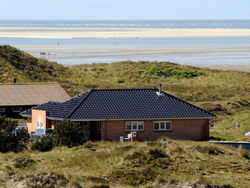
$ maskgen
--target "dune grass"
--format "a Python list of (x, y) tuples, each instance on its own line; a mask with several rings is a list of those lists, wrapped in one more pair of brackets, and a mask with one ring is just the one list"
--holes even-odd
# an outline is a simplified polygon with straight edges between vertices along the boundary
[(88, 143), (82, 146), (70, 148), (64, 147), (58, 147), (51, 151), (42, 153), (27, 151), (16, 154), (12, 153), (0, 154), (0, 186), (12, 187), (10, 185), (22, 185), (50, 187), (54, 185), (77, 187), (87, 187), (105, 185), (112, 187), (127, 187), (136, 186), (143, 187), (147, 186), (156, 187), (170, 187), (183, 186), (187, 184), (194, 185), (212, 186), (217, 185), (221, 186), (226, 185), (243, 188), (249, 186), (250, 165), (249, 156), (249, 152), (229, 147), (210, 144), (204, 142), (176, 141), (168, 139), (162, 139), (152, 142), (136, 142), (130, 143), (102, 142)]
[(222, 121), (216, 123), (216, 125), (211, 128), (210, 129), (210, 135), (213, 137), (223, 140), (246, 141), (250, 141), (250, 138), (243, 135), (247, 132), (250, 131), (250, 110), (245, 110), (247, 111), (242, 111), (235, 114), (231, 116), (229, 116), (225, 119)]
[[(78, 94), (93, 88), (152, 88), (162, 82), (162, 89), (167, 92), (193, 104), (197, 106), (205, 109), (217, 115), (214, 125), (219, 125), (221, 121), (230, 118), (231, 115), (250, 109), (250, 73), (234, 71), (224, 71), (205, 69), (166, 62), (148, 62), (144, 61), (138, 62), (133, 62), (129, 61), (116, 63), (104, 64), (89, 64), (70, 66), (67, 67), (56, 63), (48, 62), (47, 60), (35, 58), (24, 52), (10, 46), (0, 46), (0, 83), (11, 83), (14, 77), (18, 78), (18, 83), (51, 82), (58, 82), (72, 97)], [(235, 134), (229, 138), (221, 135), (222, 131), (217, 131), (212, 134), (217, 137), (224, 137), (230, 139), (238, 139), (243, 137), (243, 132), (239, 135)], [(250, 131), (250, 123), (245, 130)], [(233, 128), (230, 134), (234, 133)]]

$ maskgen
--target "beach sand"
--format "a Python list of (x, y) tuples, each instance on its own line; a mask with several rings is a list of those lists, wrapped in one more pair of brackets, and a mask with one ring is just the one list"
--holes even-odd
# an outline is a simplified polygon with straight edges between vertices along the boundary
[(218, 70), (233, 71), (238, 71), (250, 73), (250, 65), (220, 65), (216, 64), (212, 65), (197, 65), (193, 64), (192, 66), (194, 66), (202, 68), (216, 69)]
[(159, 28), (52, 28), (30, 27), (23, 28), (21, 27), (0, 27), (0, 37), (9, 37), (32, 38), (168, 38), (197, 37), (250, 37), (250, 29), (181, 29)]
[[(226, 70), (234, 70), (250, 72), (250, 60), (248, 64), (248, 52), (250, 52), (250, 44), (245, 43), (244, 45), (219, 46), (216, 43), (211, 46), (202, 46), (197, 47), (181, 46), (177, 48), (170, 46), (163, 48), (159, 46), (150, 47), (146, 46), (129, 46), (121, 47), (120, 44), (111, 48), (107, 47), (106, 43), (103, 47), (98, 41), (97, 45), (92, 46), (87, 43), (80, 44), (80, 47), (75, 44), (70, 46), (65, 44), (59, 46), (57, 45), (39, 45), (35, 46), (25, 45), (14, 45), (17, 47), (37, 57), (41, 57), (39, 52), (44, 51), (51, 54), (50, 56), (42, 57), (52, 61), (68, 65), (90, 63), (103, 63), (127, 60), (131, 60), (135, 61), (144, 60), (154, 61), (155, 58), (159, 61), (168, 61), (188, 65), (203, 67)], [(0, 27), (0, 37), (20, 38), (67, 39), (75, 38), (92, 39), (134, 39), (143, 38), (147, 39), (168, 38), (210, 38), (250, 37), (250, 29), (183, 29), (161, 28), (60, 28), (26, 27)], [(238, 59), (238, 54), (242, 54), (239, 58), (245, 57), (245, 61), (241, 59), (240, 65)], [(228, 58), (224, 63), (222, 58)], [(232, 57), (226, 57), (231, 54), (235, 55)], [(217, 57), (219, 53), (221, 56)]]

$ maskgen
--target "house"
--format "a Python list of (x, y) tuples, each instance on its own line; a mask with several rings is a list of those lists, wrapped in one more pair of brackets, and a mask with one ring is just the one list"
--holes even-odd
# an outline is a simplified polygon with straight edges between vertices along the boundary
[(61, 121), (65, 119), (80, 123), (85, 129), (87, 135), (90, 140), (107, 140), (116, 141), (120, 140), (120, 136), (126, 137), (132, 131), (136, 131), (140, 140), (155, 140), (161, 137), (165, 136), (177, 139), (202, 140), (209, 140), (209, 120), (216, 116), (209, 112), (184, 101), (165, 92), (160, 89), (93, 89), (64, 102), (49, 102), (33, 108), (21, 113), (22, 116), (27, 118), (29, 133), (39, 128), (53, 128), (56, 121)]
[(14, 84), (0, 84), (0, 115), (4, 115), (8, 117), (16, 118), (20, 118), (22, 117), (18, 114), (21, 112), (30, 108), (44, 103), (50, 101), (61, 101), (61, 102), (69, 99), (70, 97), (63, 89), (60, 85), (56, 83), (22, 84), (12, 83)]

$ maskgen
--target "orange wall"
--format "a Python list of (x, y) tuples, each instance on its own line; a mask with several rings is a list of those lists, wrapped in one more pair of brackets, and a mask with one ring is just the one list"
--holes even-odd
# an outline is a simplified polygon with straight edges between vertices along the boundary
[[(140, 132), (139, 133), (139, 140), (155, 140), (161, 137), (168, 137), (176, 139), (195, 140), (207, 140), (209, 137), (209, 120), (207, 119), (185, 119), (167, 120), (167, 119), (164, 121), (172, 121), (172, 130), (170, 131), (157, 131), (153, 130), (153, 122), (157, 120), (145, 120), (144, 123), (144, 131)], [(128, 132), (125, 131), (125, 125), (126, 121), (124, 120), (113, 120), (111, 121), (103, 121), (102, 124), (102, 140), (108, 140), (119, 141), (121, 136), (127, 137)], [(128, 121), (132, 121), (134, 120), (130, 120)], [(137, 121), (139, 120), (135, 120), (133, 121)], [(165, 120), (161, 120), (159, 121), (163, 121)]]
[(40, 115), (43, 125), (43, 127), (45, 130), (47, 122), (46, 119), (46, 111), (40, 110), (32, 110), (32, 118), (28, 118), (27, 121), (28, 132), (30, 133), (35, 131), (37, 128), (37, 122), (39, 118)]

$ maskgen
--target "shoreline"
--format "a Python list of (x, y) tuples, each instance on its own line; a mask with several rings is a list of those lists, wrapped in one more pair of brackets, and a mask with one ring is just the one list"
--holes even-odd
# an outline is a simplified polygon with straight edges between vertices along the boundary
[(162, 28), (44, 28), (36, 27), (32, 28), (6, 27), (0, 27), (0, 37), (3, 38), (49, 38), (62, 39), (85, 38), (93, 38), (106, 39), (129, 38), (133, 39), (140, 38), (184, 38), (215, 37), (250, 37), (250, 29), (195, 29), (190, 29), (182, 28), (184, 29)]
[[(229, 71), (234, 71), (241, 72), (250, 73), (250, 65), (221, 65), (217, 64), (211, 65), (189, 65), (188, 63), (188, 66), (191, 66), (200, 68), (204, 68), (216, 70)], [(182, 63), (181, 65), (183, 65)]]

